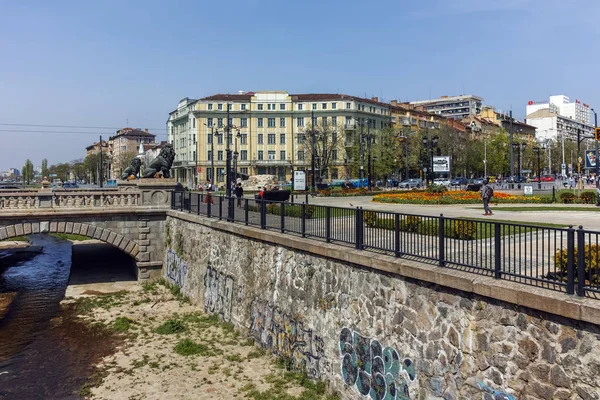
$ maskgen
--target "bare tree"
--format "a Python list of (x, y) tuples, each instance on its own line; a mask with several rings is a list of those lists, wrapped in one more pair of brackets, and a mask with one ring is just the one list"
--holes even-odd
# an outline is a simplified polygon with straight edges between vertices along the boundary
[(131, 164), (131, 161), (136, 157), (137, 153), (132, 151), (125, 151), (120, 153), (119, 153), (117, 157), (112, 161), (113, 165), (114, 165), (115, 171), (118, 175)]
[(304, 158), (310, 165), (314, 155), (315, 163), (315, 179), (318, 183), (327, 178), (330, 172), (330, 167), (338, 161), (339, 157), (343, 155), (343, 144), (340, 140), (342, 131), (339, 126), (325, 123), (317, 124), (308, 123), (303, 133), (298, 133), (298, 149), (304, 152)]

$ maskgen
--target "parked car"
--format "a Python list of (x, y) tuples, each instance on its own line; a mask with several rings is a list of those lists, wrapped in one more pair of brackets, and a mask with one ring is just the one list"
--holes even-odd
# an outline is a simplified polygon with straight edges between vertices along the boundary
[(403, 188), (413, 188), (420, 187), (422, 184), (422, 179), (418, 178), (411, 178), (413, 179), (408, 179), (403, 181), (399, 183), (398, 187)]
[(478, 178), (476, 179), (470, 179), (467, 184), (466, 191), (480, 191), (483, 184), (483, 178)]
[(447, 178), (437, 178), (435, 179), (434, 180), (434, 184), (441, 185), (447, 187), (449, 187), (451, 183), (449, 179)]
[(464, 177), (456, 177), (451, 181), (451, 185), (454, 186), (467, 185), (468, 183), (468, 179)]
[(63, 184), (63, 188), (68, 189), (72, 189), (79, 188), (79, 185), (77, 183), (73, 182), (66, 182)]
[(541, 182), (554, 182), (555, 180), (555, 178), (553, 176), (549, 175), (543, 175), (541, 178)]

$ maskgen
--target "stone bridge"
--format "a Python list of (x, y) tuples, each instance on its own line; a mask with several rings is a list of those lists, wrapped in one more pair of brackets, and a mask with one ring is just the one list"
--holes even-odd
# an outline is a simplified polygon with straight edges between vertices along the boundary
[(0, 192), (0, 241), (18, 236), (39, 233), (57, 233), (76, 234), (103, 241), (121, 249), (135, 260), (138, 280), (145, 280), (160, 276), (164, 257), (165, 229), (166, 212), (170, 208), (172, 191), (176, 183), (170, 180), (142, 179), (137, 181), (119, 183), (118, 188), (111, 190), (97, 190), (53, 191), (49, 190), (14, 192)]

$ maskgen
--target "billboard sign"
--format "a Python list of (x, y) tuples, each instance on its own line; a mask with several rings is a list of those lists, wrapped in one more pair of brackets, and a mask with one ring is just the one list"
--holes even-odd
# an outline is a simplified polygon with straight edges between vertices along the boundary
[(585, 168), (592, 169), (596, 167), (597, 157), (596, 151), (594, 150), (586, 150), (585, 155)]
[(433, 159), (433, 172), (436, 173), (449, 173), (450, 171), (450, 157), (448, 156), (434, 156)]
[(293, 190), (303, 191), (306, 190), (306, 181), (305, 172), (303, 171), (294, 171), (294, 181)]

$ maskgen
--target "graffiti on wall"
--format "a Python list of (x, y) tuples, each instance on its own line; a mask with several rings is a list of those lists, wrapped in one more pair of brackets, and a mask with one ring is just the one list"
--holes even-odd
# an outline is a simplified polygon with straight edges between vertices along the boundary
[(516, 400), (515, 397), (503, 391), (494, 390), (488, 386), (481, 382), (478, 383), (479, 388), (483, 391), (483, 400)]
[(407, 377), (410, 382), (415, 381), (416, 373), (413, 361), (407, 358), (401, 361), (399, 354), (394, 348), (382, 346), (379, 341), (361, 335), (357, 332), (344, 327), (340, 333), (339, 344), (341, 355), (341, 372), (344, 382), (350, 386), (355, 386), (359, 393), (374, 400), (401, 400), (410, 399)]
[(318, 378), (328, 370), (327, 364), (324, 358), (324, 340), (309, 328), (305, 328), (303, 322), (283, 312), (273, 305), (257, 298), (252, 304), (252, 322), (251, 333), (261, 346), (269, 349), (275, 354), (288, 358), (293, 369), (305, 371), (310, 377)]
[(224, 321), (229, 322), (231, 319), (231, 312), (233, 296), (234, 284), (232, 276), (220, 272), (208, 265), (204, 279), (204, 285), (205, 289), (204, 294), (204, 307), (206, 312), (219, 314)]
[(188, 271), (188, 267), (185, 261), (174, 251), (172, 249), (168, 249), (166, 253), (166, 277), (175, 285), (181, 288), (184, 286)]

